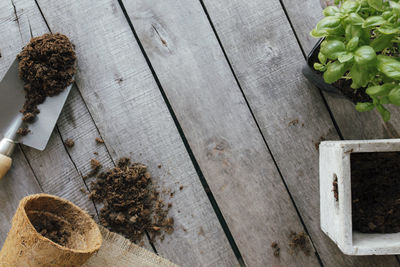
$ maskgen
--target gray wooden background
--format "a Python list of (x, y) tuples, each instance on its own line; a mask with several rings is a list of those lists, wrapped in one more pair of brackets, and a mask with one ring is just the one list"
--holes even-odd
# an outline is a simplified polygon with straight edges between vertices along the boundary
[[(376, 112), (358, 114), (349, 101), (324, 94), (307, 82), (300, 72), (306, 56), (316, 42), (308, 34), (321, 16), (320, 0), (85, 0), (73, 1), (51, 0), (1, 0), (0, 5), (0, 79), (4, 74), (16, 55), (31, 37), (51, 31), (67, 34), (76, 46), (79, 66), (75, 85), (45, 151), (41, 152), (22, 146), (17, 149), (12, 170), (0, 183), (0, 245), (4, 242), (16, 207), (23, 196), (39, 192), (45, 192), (67, 198), (97, 217), (98, 207), (80, 189), (87, 189), (91, 180), (82, 180), (89, 171), (91, 158), (97, 158), (107, 167), (112, 167), (119, 157), (127, 156), (148, 166), (158, 185), (175, 191), (170, 213), (175, 219), (175, 232), (163, 241), (145, 242), (145, 247), (183, 266), (399, 266), (396, 256), (351, 257), (343, 255), (319, 228), (318, 152), (315, 147), (319, 140), (388, 138), (399, 137), (400, 121), (399, 110), (392, 109), (392, 121), (385, 124)], [(301, 252), (293, 253), (289, 247), (291, 231), (309, 234), (310, 256)], [(275, 241), (281, 246), (280, 257), (274, 257), (270, 244)], [(64, 147), (63, 139), (72, 138), (76, 144), (72, 149)], [(93, 140), (100, 135), (106, 142), (100, 146)]]

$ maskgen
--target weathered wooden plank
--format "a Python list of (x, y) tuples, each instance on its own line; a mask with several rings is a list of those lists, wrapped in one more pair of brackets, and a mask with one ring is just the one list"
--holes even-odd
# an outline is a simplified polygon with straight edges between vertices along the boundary
[[(204, 0), (205, 5), (230, 62), (275, 159), (285, 180), (290, 192), (305, 223), (324, 265), (329, 266), (397, 266), (396, 257), (350, 257), (343, 255), (333, 243), (321, 232), (319, 224), (318, 152), (315, 146), (321, 137), (328, 139), (339, 139), (325, 106), (318, 91), (307, 83), (301, 73), (301, 67), (305, 62), (279, 0), (273, 0), (268, 1), (262, 0), (244, 1), (236, 0)], [(299, 8), (296, 11), (303, 15), (304, 8)]]
[[(249, 110), (199, 1), (168, 1), (135, 0), (123, 2), (130, 17), (133, 25), (176, 115), (185, 135), (226, 221), (246, 263), (250, 266), (319, 266), (318, 261), (313, 252), (310, 257), (303, 254), (291, 254), (288, 247), (290, 231), (302, 231), (303, 227), (266, 146)], [(273, 241), (277, 241), (281, 248), (280, 258), (275, 257), (270, 246)]]
[[(18, 145), (13, 156), (13, 165), (11, 169), (5, 177), (0, 182), (0, 247), (2, 246), (11, 225), (11, 219), (14, 214), (20, 199), (29, 194), (38, 193), (42, 191), (38, 183), (19, 146)], [(0, 51), (1, 55), (0, 60), (0, 80), (2, 79), (10, 65), (14, 59), (17, 52), (30, 37), (20, 39), (23, 36), (29, 35), (28, 16), (32, 13), (26, 10), (22, 15), (19, 8), (15, 11), (19, 14), (19, 18), (17, 22), (14, 9), (12, 5), (9, 1), (0, 1)], [(21, 8), (25, 8), (27, 6), (22, 4)]]
[[(342, 134), (345, 139), (365, 139), (388, 138), (396, 138), (400, 137), (400, 110), (395, 107), (390, 108), (392, 115), (391, 121), (386, 123), (382, 120), (380, 115), (376, 111), (364, 113), (360, 113), (355, 110), (353, 103), (343, 98), (338, 98), (326, 93), (323, 93)], [(317, 39), (311, 37), (309, 33), (315, 26), (318, 21), (322, 18), (322, 9), (319, 0), (306, 0), (302, 1), (290, 0), (283, 0), (286, 9), (304, 52), (308, 54), (317, 41)], [(301, 14), (297, 11), (301, 9)]]
[[(53, 31), (61, 31), (69, 35), (76, 46), (79, 62), (79, 68), (77, 76), (77, 84), (98, 128), (108, 147), (113, 160), (123, 156), (128, 156), (149, 166), (151, 172), (160, 186), (175, 190), (175, 197), (170, 200), (173, 204), (171, 214), (175, 218), (176, 230), (162, 242), (156, 244), (157, 251), (162, 255), (183, 266), (236, 265), (237, 261), (195, 171), (182, 141), (155, 82), (122, 12), (116, 1), (104, 1), (100, 2), (84, 1), (65, 3), (61, 1), (38, 1), (45, 17)], [(178, 188), (181, 184), (185, 187), (181, 192)], [(198, 234), (202, 228), (204, 236)], [(160, 163), (162, 168), (156, 168)]]

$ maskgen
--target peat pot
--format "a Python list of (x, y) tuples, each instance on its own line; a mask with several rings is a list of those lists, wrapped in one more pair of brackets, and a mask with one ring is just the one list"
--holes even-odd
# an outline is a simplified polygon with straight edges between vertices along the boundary
[[(343, 253), (349, 255), (379, 255), (400, 254), (400, 223), (393, 219), (395, 215), (400, 215), (400, 209), (390, 209), (391, 204), (400, 205), (398, 198), (398, 184), (395, 173), (399, 173), (400, 164), (393, 164), (393, 168), (389, 166), (388, 162), (396, 163), (400, 156), (400, 148), (400, 139), (388, 139), (390, 140), (338, 141), (329, 141), (321, 142), (319, 150), (320, 154), (320, 219), (322, 231), (330, 237), (338, 246)], [(394, 177), (392, 187), (387, 181), (386, 176)], [(381, 210), (385, 210), (385, 216), (377, 215)], [(385, 202), (393, 199), (390, 205)], [(366, 186), (371, 186), (367, 191)], [(363, 192), (360, 198), (359, 192)], [(358, 168), (356, 166), (366, 166)], [(378, 169), (379, 173), (375, 175)]]

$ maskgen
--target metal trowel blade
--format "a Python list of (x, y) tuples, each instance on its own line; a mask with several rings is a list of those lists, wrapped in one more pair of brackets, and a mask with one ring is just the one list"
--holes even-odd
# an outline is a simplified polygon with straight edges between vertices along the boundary
[[(22, 119), (22, 115), (19, 111), (22, 107), (25, 101), (24, 82), (19, 78), (18, 71), (18, 61), (16, 58), (0, 83), (0, 138), (3, 138), (17, 122)], [(57, 95), (52, 97), (47, 97), (44, 103), (39, 105), (38, 108), (40, 111), (34, 123), (28, 125), (31, 132), (29, 134), (14, 141), (21, 143), (39, 150), (44, 150), (47, 144), (56, 123), (72, 87), (72, 83), (64, 91)]]

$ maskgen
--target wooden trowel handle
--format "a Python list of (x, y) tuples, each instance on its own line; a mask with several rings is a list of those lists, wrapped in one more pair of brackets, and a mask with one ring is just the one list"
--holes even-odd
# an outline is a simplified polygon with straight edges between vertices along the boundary
[(14, 149), (15, 145), (14, 141), (10, 139), (6, 138), (3, 138), (0, 142), (0, 179), (2, 179), (11, 167), (12, 163), (11, 155)]
[(0, 179), (2, 179), (8, 171), (10, 168), (12, 164), (12, 159), (10, 157), (0, 154)]

